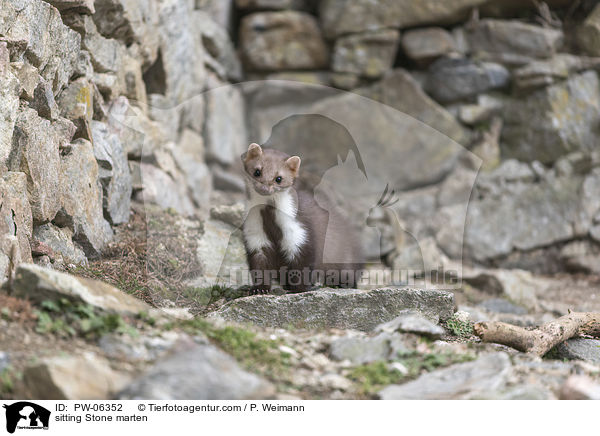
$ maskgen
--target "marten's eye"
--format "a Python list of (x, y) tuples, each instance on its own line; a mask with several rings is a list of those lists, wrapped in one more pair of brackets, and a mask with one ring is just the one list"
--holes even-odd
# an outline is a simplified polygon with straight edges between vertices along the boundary
[(279, 184), (282, 182), (282, 178), (281, 176), (277, 176), (275, 179), (276, 183)]
[(255, 178), (256, 177), (260, 177), (261, 175), (261, 171), (260, 169), (256, 169), (254, 173)]

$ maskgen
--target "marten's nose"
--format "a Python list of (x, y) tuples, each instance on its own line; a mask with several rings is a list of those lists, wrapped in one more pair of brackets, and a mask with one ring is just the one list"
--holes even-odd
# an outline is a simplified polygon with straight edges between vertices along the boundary
[(268, 186), (260, 184), (257, 188), (260, 194), (265, 195), (272, 194), (273, 192), (273, 187)]

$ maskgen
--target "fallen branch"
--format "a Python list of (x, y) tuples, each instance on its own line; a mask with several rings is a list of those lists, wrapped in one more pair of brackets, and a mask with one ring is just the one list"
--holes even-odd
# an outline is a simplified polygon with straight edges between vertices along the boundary
[(508, 346), (524, 352), (542, 356), (555, 346), (573, 337), (585, 335), (600, 337), (600, 313), (578, 313), (574, 312), (547, 323), (535, 329), (531, 330), (501, 322), (479, 322), (474, 325), (474, 332), (482, 341), (496, 343)]

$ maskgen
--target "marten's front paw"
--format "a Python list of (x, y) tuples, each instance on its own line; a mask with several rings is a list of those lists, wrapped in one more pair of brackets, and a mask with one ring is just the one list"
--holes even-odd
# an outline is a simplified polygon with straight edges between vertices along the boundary
[(269, 293), (270, 291), (270, 289), (262, 288), (254, 288), (256, 289), (251, 289), (250, 292), (251, 295), (264, 295)]

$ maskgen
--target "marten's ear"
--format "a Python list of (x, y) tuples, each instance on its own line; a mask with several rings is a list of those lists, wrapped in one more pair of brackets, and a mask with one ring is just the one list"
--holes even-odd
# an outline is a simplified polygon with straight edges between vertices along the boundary
[(296, 156), (291, 156), (293, 157), (288, 158), (285, 163), (287, 167), (291, 170), (295, 177), (297, 175), (301, 162), (301, 161), (300, 157)]
[(256, 158), (261, 156), (263, 152), (261, 147), (257, 144), (255, 143), (251, 143), (248, 148), (247, 152), (241, 155), (242, 161), (246, 161), (250, 159)]

